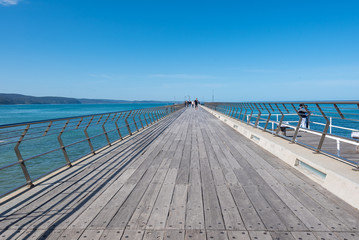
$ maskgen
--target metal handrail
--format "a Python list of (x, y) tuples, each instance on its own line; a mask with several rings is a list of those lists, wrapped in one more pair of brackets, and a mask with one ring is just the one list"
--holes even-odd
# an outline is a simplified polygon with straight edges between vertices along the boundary
[[(205, 103), (204, 105), (210, 108), (253, 127), (258, 128), (289, 140), (293, 143), (300, 144), (315, 150), (315, 153), (322, 153), (333, 157), (339, 160), (355, 167), (359, 170), (359, 140), (351, 137), (352, 132), (357, 132), (359, 128), (359, 101), (329, 101), (315, 102), (311, 101), (309, 102), (238, 102), (234, 103), (230, 102), (223, 102)], [(354, 159), (348, 157), (344, 157), (341, 153), (340, 144), (342, 142), (348, 143), (354, 146), (356, 153), (353, 153)], [(298, 139), (300, 131), (321, 137), (314, 145), (307, 142), (303, 139)], [(337, 141), (337, 152), (323, 150), (323, 146), (325, 139), (332, 139)], [(297, 111), (300, 104), (307, 106), (308, 116), (303, 116)], [(281, 132), (281, 128), (290, 128), (294, 130), (293, 136), (289, 138), (286, 134)], [(310, 130), (302, 126), (302, 122), (312, 118), (316, 120), (311, 121)], [(272, 124), (272, 129), (268, 129), (268, 124)], [(333, 125), (333, 120), (338, 122)]]
[[(106, 146), (110, 146), (115, 142), (123, 140), (125, 136), (129, 136), (147, 127), (172, 113), (177, 111), (183, 108), (182, 104), (115, 112), (103, 113), (64, 118), (58, 118), (46, 120), (0, 125), (0, 147), (7, 149), (4, 151), (0, 151), (0, 156), (4, 161), (4, 166), (0, 166), (0, 171), (6, 171), (17, 166), (21, 167), (26, 183), (5, 192), (0, 191), (0, 197), (14, 190), (25, 185), (33, 186), (33, 181), (39, 178), (33, 175), (28, 166), (30, 164), (38, 166), (35, 160), (45, 157), (49, 159), (45, 161), (51, 161), (50, 154), (56, 154), (56, 159), (60, 159), (63, 163), (60, 167), (66, 166), (71, 167), (73, 161), (75, 161), (89, 154), (96, 154), (98, 150)], [(76, 150), (76, 154), (72, 160), (71, 152), (69, 147), (79, 146)], [(79, 150), (81, 144), (87, 144), (91, 151)], [(12, 161), (6, 161), (8, 157), (13, 155), (15, 152), (16, 158)], [(50, 169), (44, 174), (40, 174), (41, 178), (57, 169)], [(105, 141), (96, 141), (99, 137), (104, 137)], [(20, 176), (8, 176), (14, 178)], [(14, 144), (13, 151), (10, 150)], [(3, 186), (0, 185), (0, 190)], [(61, 160), (62, 157), (65, 161)]]

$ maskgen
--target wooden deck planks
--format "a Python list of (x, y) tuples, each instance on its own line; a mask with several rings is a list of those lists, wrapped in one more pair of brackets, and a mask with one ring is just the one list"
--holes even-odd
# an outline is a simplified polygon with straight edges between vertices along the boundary
[[(162, 121), (127, 139), (115, 148), (104, 151), (67, 174), (60, 174), (58, 182), (54, 181), (49, 189), (44, 188), (37, 197), (32, 193), (28, 193), (29, 201), (14, 201), (20, 209), (0, 207), (4, 212), (0, 221), (0, 239), (12, 238), (57, 239), (234, 239), (248, 240), (253, 239), (358, 239), (359, 212), (337, 198), (333, 198), (328, 192), (266, 151), (232, 130), (202, 109), (196, 110), (189, 108), (182, 112)], [(10, 201), (6, 206), (12, 206)]]

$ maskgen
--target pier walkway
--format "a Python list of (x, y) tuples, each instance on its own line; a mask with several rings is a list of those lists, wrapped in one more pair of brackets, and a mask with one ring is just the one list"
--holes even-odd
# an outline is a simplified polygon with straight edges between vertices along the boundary
[(178, 111), (149, 127), (87, 159), (83, 160), (67, 170), (49, 178), (21, 195), (0, 205), (0, 239), (179, 239), (259, 239), (300, 239), (304, 240), (325, 239), (359, 239), (359, 212), (317, 184), (221, 122), (203, 109), (186, 108)]

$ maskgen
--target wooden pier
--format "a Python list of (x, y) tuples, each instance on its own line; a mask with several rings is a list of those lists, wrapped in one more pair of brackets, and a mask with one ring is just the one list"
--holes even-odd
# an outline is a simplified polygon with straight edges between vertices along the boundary
[(1, 204), (0, 209), (0, 239), (143, 239), (147, 240), (158, 239), (215, 239), (259, 240), (274, 239), (300, 239), (305, 240), (324, 239), (328, 240), (359, 239), (359, 212), (299, 172), (239, 134), (204, 110), (200, 109), (186, 108), (170, 115), (159, 122), (95, 155), (76, 164), (71, 168), (48, 179), (20, 195)]

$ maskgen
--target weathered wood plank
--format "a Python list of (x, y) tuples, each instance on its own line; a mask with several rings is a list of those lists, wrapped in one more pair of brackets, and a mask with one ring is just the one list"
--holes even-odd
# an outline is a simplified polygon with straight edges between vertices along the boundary
[(313, 240), (318, 240), (312, 232), (291, 232), (292, 235), (295, 239), (300, 240), (298, 239)]
[(242, 218), (246, 229), (251, 230), (266, 230), (266, 228), (258, 214), (255, 207), (249, 199), (243, 188), (238, 184), (231, 186), (231, 192), (240, 212)]
[(199, 157), (198, 141), (197, 137), (198, 131), (197, 127), (194, 126), (198, 124), (195, 117), (194, 124), (192, 130), (192, 141), (190, 171), (189, 178), (188, 195), (188, 199), (186, 207), (186, 229), (204, 229), (204, 221), (203, 204), (201, 184), (201, 173)]
[(125, 230), (121, 238), (123, 240), (130, 240), (128, 239), (135, 240), (141, 240), (143, 239), (144, 231), (142, 230)]
[(202, 190), (204, 210), (205, 221), (205, 225), (206, 229), (223, 229), (225, 228), (218, 200), (217, 195), (215, 188), (215, 184), (212, 176), (212, 172), (209, 164), (208, 157), (204, 143), (202, 135), (203, 131), (199, 131), (197, 136), (199, 145), (199, 154), (200, 158), (201, 174)]
[(318, 239), (323, 240), (321, 239), (339, 240), (345, 240), (340, 238), (333, 232), (313, 232), (313, 233), (317, 238)]
[(96, 240), (100, 239), (101, 235), (102, 235), (104, 230), (94, 230), (88, 229), (84, 231), (80, 237), (79, 240), (86, 240), (90, 239), (92, 240)]
[(77, 240), (82, 234), (84, 230), (85, 229), (66, 229), (60, 236), (58, 239), (72, 239)]
[(0, 235), (0, 239), (16, 239), (26, 231), (24, 230), (4, 230), (6, 231), (2, 231)]
[(228, 240), (228, 238), (227, 231), (209, 230), (206, 231), (207, 239), (213, 239), (224, 240)]
[(353, 240), (358, 240), (359, 238), (359, 233), (357, 232), (335, 232), (336, 236), (340, 239)]
[(178, 184), (176, 184), (175, 187), (169, 212), (166, 227), (168, 229), (184, 229), (185, 227), (186, 213), (187, 195), (188, 185)]
[(153, 210), (149, 219), (147, 225), (146, 229), (164, 229), (165, 226), (171, 201), (175, 185), (175, 181), (177, 176), (177, 172), (178, 170), (174, 168), (168, 170), (168, 172), (157, 199), (154, 205)]
[(177, 240), (184, 240), (185, 234), (185, 230), (166, 230), (164, 234), (164, 239)]
[(295, 240), (295, 239), (291, 233), (289, 232), (270, 232), (271, 235), (274, 240), (279, 240), (283, 239), (288, 240)]
[(121, 238), (123, 234), (123, 230), (103, 230), (102, 234), (100, 238), (102, 240), (114, 240), (121, 239)]
[(273, 239), (270, 234), (269, 232), (265, 231), (249, 231), (249, 236), (250, 234), (251, 239), (262, 240), (271, 240)]
[(250, 240), (250, 237), (248, 232), (246, 231), (228, 231), (227, 233), (228, 235), (228, 239), (233, 240), (231, 239), (240, 240)]
[(134, 212), (130, 220), (129, 219), (129, 224), (128, 228), (133, 230), (136, 229), (145, 229), (149, 218), (152, 211), (153, 206), (157, 198), (159, 192), (162, 186), (162, 182), (163, 182), (168, 170), (166, 169), (159, 169), (156, 174), (153, 180), (149, 185), (137, 208)]
[(144, 236), (143, 235), (143, 240), (163, 240), (164, 238), (164, 231), (152, 231), (146, 230)]
[(192, 240), (204, 240), (208, 239), (206, 237), (206, 232), (203, 230), (195, 230), (189, 229), (191, 230), (186, 230), (186, 232), (185, 239), (187, 240), (191, 239)]

